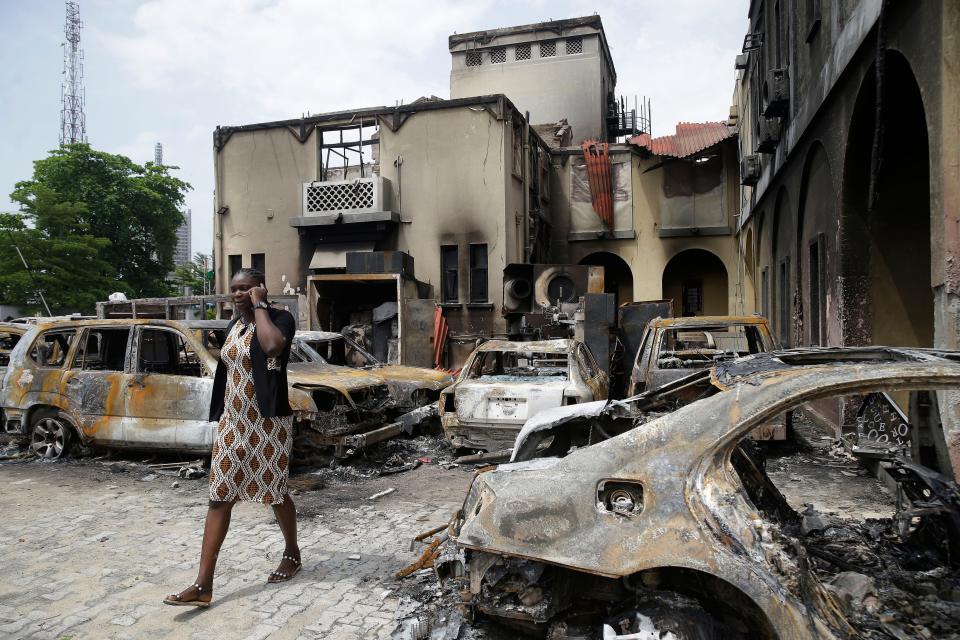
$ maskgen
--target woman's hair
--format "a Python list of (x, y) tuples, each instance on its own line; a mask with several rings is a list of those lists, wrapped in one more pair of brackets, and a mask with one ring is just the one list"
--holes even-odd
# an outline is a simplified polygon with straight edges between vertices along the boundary
[(240, 276), (245, 276), (250, 278), (255, 281), (259, 285), (265, 285), (265, 275), (263, 272), (255, 268), (245, 267), (237, 270), (233, 275), (231, 279)]

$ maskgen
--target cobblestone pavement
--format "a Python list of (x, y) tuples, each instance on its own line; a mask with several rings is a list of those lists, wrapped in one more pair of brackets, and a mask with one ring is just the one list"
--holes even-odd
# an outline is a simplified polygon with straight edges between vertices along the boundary
[[(181, 488), (172, 488), (173, 478), (163, 476), (147, 482), (142, 468), (114, 474), (95, 461), (68, 463), (0, 463), (0, 572), (0, 638), (184, 638), (202, 640), (209, 638), (345, 639), (389, 637), (398, 600), (390, 594), (393, 572), (417, 557), (408, 550), (411, 537), (446, 520), (462, 500), (471, 475), (459, 469), (444, 471), (434, 465), (398, 476), (380, 478), (344, 488), (330, 487), (296, 497), (304, 569), (290, 583), (265, 585), (266, 575), (276, 567), (283, 549), (282, 537), (269, 507), (242, 503), (234, 509), (232, 525), (221, 554), (214, 591), (214, 605), (207, 610), (162, 605), (162, 598), (193, 583), (206, 508), (206, 480), (180, 481)], [(398, 491), (373, 503), (366, 497), (391, 485)]]

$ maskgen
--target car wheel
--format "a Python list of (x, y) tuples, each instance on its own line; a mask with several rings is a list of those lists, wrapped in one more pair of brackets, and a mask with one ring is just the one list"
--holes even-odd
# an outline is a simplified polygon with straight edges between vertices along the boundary
[(41, 458), (53, 460), (60, 459), (68, 451), (72, 438), (72, 426), (63, 418), (55, 415), (45, 414), (40, 414), (33, 422), (31, 430), (29, 449), (36, 455)]

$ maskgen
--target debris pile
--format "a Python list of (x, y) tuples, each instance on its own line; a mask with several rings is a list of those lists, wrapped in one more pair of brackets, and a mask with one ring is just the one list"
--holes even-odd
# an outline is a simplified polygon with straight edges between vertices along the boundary
[(869, 519), (862, 522), (852, 522), (814, 513), (809, 508), (804, 514), (801, 530), (791, 532), (800, 538), (811, 559), (810, 567), (843, 608), (849, 622), (867, 638), (960, 638), (960, 558), (949, 558), (935, 548), (901, 539), (895, 519)]

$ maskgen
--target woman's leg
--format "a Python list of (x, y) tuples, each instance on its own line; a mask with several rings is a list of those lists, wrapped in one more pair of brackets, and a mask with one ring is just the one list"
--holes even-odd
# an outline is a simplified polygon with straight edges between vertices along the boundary
[(270, 577), (275, 578), (277, 573), (292, 577), (294, 571), (299, 567), (301, 556), (297, 538), (296, 511), (294, 503), (291, 497), (288, 493), (281, 504), (272, 506), (279, 526), (283, 535), (285, 543), (284, 556), (295, 558), (296, 563), (283, 557), (276, 571)]
[(180, 592), (179, 599), (183, 601), (199, 600), (210, 601), (212, 594), (213, 578), (218, 557), (221, 547), (229, 528), (233, 508), (235, 501), (228, 502), (210, 501), (206, 518), (202, 543), (200, 561), (196, 584), (200, 585), (202, 592), (193, 585)]

